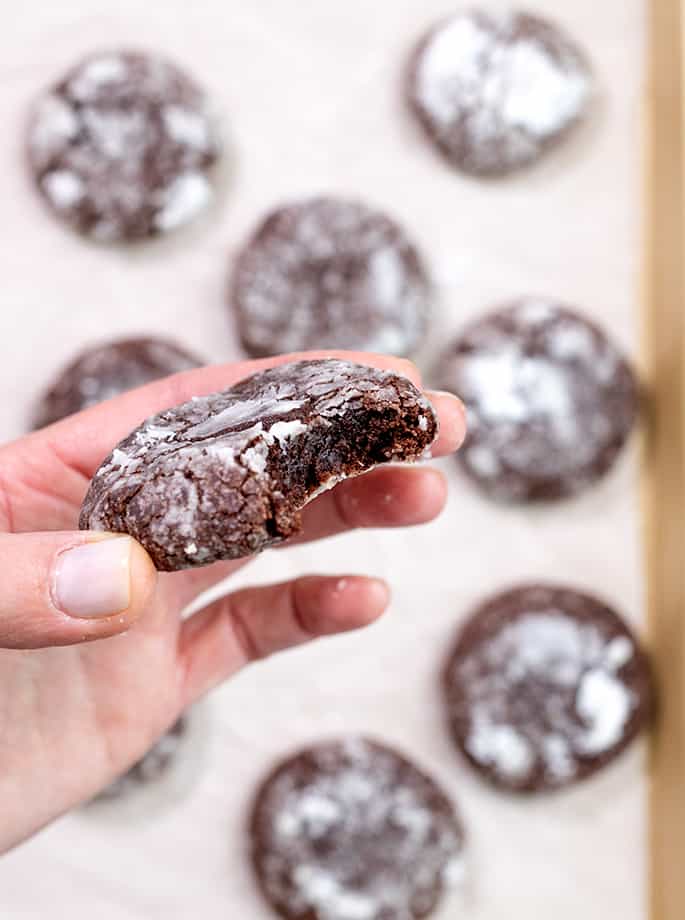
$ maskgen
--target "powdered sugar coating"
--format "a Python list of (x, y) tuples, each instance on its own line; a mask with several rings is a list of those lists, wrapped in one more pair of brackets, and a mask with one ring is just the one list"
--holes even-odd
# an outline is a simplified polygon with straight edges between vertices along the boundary
[(580, 492), (608, 472), (631, 432), (639, 402), (637, 382), (624, 359), (596, 326), (554, 301), (529, 298), (492, 312), (468, 328), (445, 353), (438, 371), (441, 386), (458, 394), (468, 407), (468, 437), (458, 459), (466, 471), (490, 497), (508, 501), (552, 500)]
[(409, 98), (413, 109), (429, 136), (452, 164), (469, 173), (484, 175), (504, 174), (520, 168), (535, 160), (549, 145), (557, 141), (582, 117), (590, 100), (592, 81), (588, 64), (580, 49), (558, 28), (536, 16), (515, 12), (496, 14), (478, 9), (465, 10), (438, 25), (422, 40), (412, 59), (409, 78)]
[(575, 591), (544, 586), (529, 586), (509, 591), (484, 603), (463, 627), (444, 674), (449, 722), (458, 745), (476, 768), (495, 784), (516, 791), (533, 791), (557, 788), (587, 777), (613, 759), (637, 735), (647, 719), (651, 703), (651, 684), (645, 656), (626, 624), (613, 611), (590, 596)]
[(199, 358), (172, 342), (163, 339), (147, 337), (116, 340), (89, 348), (76, 357), (59, 375), (39, 400), (32, 427), (39, 428), (157, 379), (199, 366), (203, 363)]
[(38, 188), (54, 212), (77, 230), (100, 241), (133, 240), (166, 232), (192, 219), (207, 206), (213, 195), (208, 171), (217, 158), (220, 144), (202, 92), (187, 75), (161, 56), (128, 51), (108, 51), (87, 57), (41, 98), (35, 106), (28, 132), (28, 157)]
[(242, 341), (247, 352), (255, 356), (324, 348), (339, 348), (389, 354), (406, 355), (414, 351), (425, 333), (429, 306), (428, 281), (418, 253), (401, 227), (388, 216), (361, 203), (344, 199), (316, 198), (285, 205), (269, 214), (236, 260), (231, 289), (231, 305), (236, 314)]
[(194, 400), (151, 417), (118, 445), (96, 472), (81, 510), (80, 528), (129, 533), (142, 543), (159, 569), (173, 570), (248, 555), (280, 541), (300, 530), (300, 510), (328, 485), (364, 472), (382, 462), (418, 460), (437, 434), (437, 418), (431, 406), (409, 380), (393, 373), (330, 358), (280, 365), (247, 378), (227, 391)]
[(463, 831), (451, 802), (434, 781), (393, 750), (361, 737), (319, 744), (285, 761), (265, 782), (258, 793), (251, 824), (253, 861), (262, 891), (282, 917), (321, 920), (411, 920), (428, 916), (435, 909), (445, 888), (462, 874)]

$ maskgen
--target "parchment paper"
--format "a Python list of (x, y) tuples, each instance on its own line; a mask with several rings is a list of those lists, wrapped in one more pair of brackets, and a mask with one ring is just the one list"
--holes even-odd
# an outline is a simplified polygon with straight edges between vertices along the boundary
[[(352, 193), (393, 212), (416, 237), (439, 287), (434, 343), (495, 301), (524, 293), (556, 294), (597, 318), (630, 354), (637, 353), (640, 252), (640, 107), (643, 82), (643, 0), (535, 0), (530, 6), (561, 21), (591, 53), (603, 98), (593, 121), (558, 154), (519, 178), (490, 184), (468, 181), (449, 171), (426, 144), (403, 109), (399, 77), (406, 52), (421, 31), (453, 7), (442, 0), (201, 0), (62, 0), (58, 3), (2, 1), (0, 37), (0, 342), (0, 437), (21, 435), (33, 396), (77, 348), (95, 339), (136, 332), (172, 333), (214, 361), (240, 357), (222, 302), (229, 257), (265, 209), (287, 198), (319, 192)], [(438, 523), (410, 532), (364, 532), (293, 551), (264, 554), (235, 583), (264, 582), (306, 572), (369, 572), (387, 577), (395, 588), (392, 612), (368, 632), (320, 643), (255, 666), (214, 695), (202, 716), (201, 740), (192, 754), (193, 783), (183, 794), (171, 783), (128, 808), (72, 814), (0, 861), (1, 920), (66, 917), (70, 920), (226, 920), (267, 920), (271, 915), (254, 889), (244, 854), (243, 820), (254, 785), (275, 758), (310, 740), (344, 731), (364, 731), (399, 745), (440, 779), (458, 802), (469, 831), (468, 879), (462, 892), (446, 904), (440, 917), (476, 920), (575, 920), (645, 920), (645, 792), (643, 751), (636, 750), (601, 778), (577, 791), (538, 801), (513, 801), (483, 787), (457, 758), (444, 730), (436, 677), (456, 624), (481, 596), (522, 579), (553, 578), (598, 592), (634, 622), (644, 615), (635, 443), (612, 476), (590, 495), (545, 512), (506, 511), (486, 503), (458, 476), (453, 461), (443, 462), (452, 486), (449, 508)], [(45, 212), (27, 180), (22, 159), (22, 129), (28, 105), (37, 91), (90, 49), (123, 44), (167, 51), (208, 87), (228, 127), (234, 160), (223, 201), (201, 225), (167, 243), (125, 252), (89, 246), (63, 229)]]

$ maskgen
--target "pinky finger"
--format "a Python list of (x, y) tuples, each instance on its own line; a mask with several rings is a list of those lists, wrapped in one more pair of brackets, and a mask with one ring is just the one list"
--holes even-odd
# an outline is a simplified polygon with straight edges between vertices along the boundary
[(307, 576), (285, 583), (242, 590), (219, 600), (190, 618), (182, 625), (179, 643), (179, 661), (183, 677), (183, 707), (187, 706), (250, 662), (318, 638), (364, 627), (377, 619), (386, 608), (389, 600), (389, 590), (384, 581), (360, 576)]

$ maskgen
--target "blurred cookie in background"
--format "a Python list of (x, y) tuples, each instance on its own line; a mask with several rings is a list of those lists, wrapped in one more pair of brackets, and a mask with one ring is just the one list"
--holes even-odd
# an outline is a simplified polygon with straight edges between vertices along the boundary
[(430, 140), (453, 167), (476, 176), (495, 176), (509, 174), (537, 160), (544, 151), (558, 143), (586, 113), (592, 96), (593, 81), (587, 57), (563, 31), (542, 18), (522, 12), (496, 13), (475, 8), (462, 11), (435, 26), (419, 43), (410, 60), (407, 84), (408, 103)]
[(316, 349), (345, 349), (407, 356), (417, 349), (426, 331), (430, 306), (430, 293), (427, 274), (418, 251), (401, 226), (389, 216), (358, 201), (328, 197), (321, 197), (289, 203), (275, 210), (264, 219), (237, 258), (230, 286), (230, 304), (244, 349), (253, 357)]
[(596, 325), (552, 299), (529, 297), (493, 311), (469, 326), (445, 351), (436, 371), (440, 386), (457, 394), (467, 406), (468, 434), (457, 460), (470, 478), (491, 498), (511, 502), (526, 502), (558, 499), (573, 495), (594, 484), (610, 470), (634, 427), (639, 405), (639, 387), (630, 366)]
[(648, 662), (637, 638), (617, 613), (597, 599), (580, 591), (547, 585), (527, 585), (504, 592), (484, 602), (462, 626), (444, 672), (443, 684), (450, 730), (458, 748), (481, 776), (504, 790), (528, 793), (550, 791), (588, 778), (614, 760), (634, 740), (647, 723), (653, 708), (653, 690)]
[(63, 370), (40, 399), (34, 413), (32, 429), (41, 428), (74, 413), (161, 378), (203, 365), (202, 360), (174, 343), (161, 338), (143, 337), (122, 339), (94, 346), (82, 352)]
[(101, 242), (134, 241), (169, 232), (193, 219), (208, 206), (214, 196), (211, 169), (219, 157), (220, 143), (204, 92), (176, 65), (157, 54), (126, 50), (96, 52), (78, 64), (42, 96), (34, 107), (28, 128), (27, 147), (30, 168), (38, 190), (54, 214), (82, 234)]
[(174, 724), (152, 747), (146, 754), (125, 773), (100, 792), (94, 801), (102, 801), (116, 799), (146, 784), (158, 782), (169, 772), (187, 737), (189, 725), (187, 715), (183, 715)]
[(213, 736), (211, 706), (207, 700), (202, 700), (187, 711), (155, 742), (144, 756), (84, 806), (81, 815), (99, 822), (144, 821), (166, 811), (187, 797), (204, 775)]
[(427, 917), (440, 904), (444, 890), (460, 881), (462, 877), (464, 832), (451, 800), (429, 776), (393, 749), (359, 736), (315, 745), (282, 762), (261, 785), (255, 801), (250, 826), (253, 865), (263, 894), (279, 915), (290, 920), (336, 920), (398, 918), (409, 920)]

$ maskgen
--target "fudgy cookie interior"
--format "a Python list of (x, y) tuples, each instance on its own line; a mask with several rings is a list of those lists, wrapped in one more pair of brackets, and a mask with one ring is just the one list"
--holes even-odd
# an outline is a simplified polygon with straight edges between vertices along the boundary
[(419, 427), (419, 408), (400, 413), (394, 409), (371, 405), (361, 407), (348, 417), (331, 426), (312, 425), (306, 437), (296, 439), (288, 451), (270, 448), (267, 464), (267, 471), (279, 495), (273, 520), (266, 524), (274, 537), (282, 538), (300, 530), (301, 509), (317, 495), (343, 480), (360, 474), (393, 458), (418, 457), (425, 450), (426, 430)]

